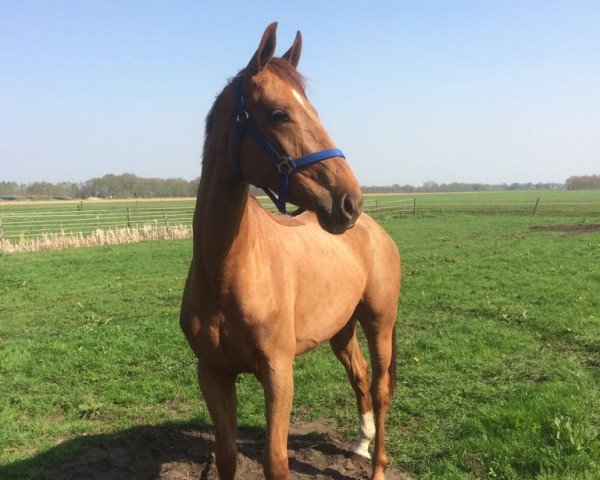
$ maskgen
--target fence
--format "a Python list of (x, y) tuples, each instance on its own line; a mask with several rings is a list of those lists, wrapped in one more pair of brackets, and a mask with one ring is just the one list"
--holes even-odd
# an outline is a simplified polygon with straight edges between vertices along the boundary
[(44, 209), (10, 213), (3, 213), (0, 219), (0, 238), (8, 239), (37, 237), (47, 234), (87, 234), (99, 229), (106, 230), (111, 230), (123, 228), (141, 228), (147, 225), (158, 227), (168, 227), (172, 225), (190, 225), (192, 219), (194, 206), (162, 207), (93, 208), (71, 211), (63, 210), (44, 210)]
[[(187, 204), (175, 206), (144, 206), (143, 203), (127, 207), (120, 206), (85, 204), (71, 204), (66, 208), (40, 208), (19, 210), (0, 213), (0, 239), (34, 238), (50, 234), (61, 234), (68, 235), (92, 233), (97, 230), (134, 229), (139, 229), (149, 225), (157, 229), (180, 225), (191, 226), (195, 206), (192, 201)], [(364, 211), (376, 216), (413, 211), (413, 198), (387, 201), (382, 201), (377, 199), (365, 201)], [(275, 211), (275, 207), (266, 200), (263, 204), (269, 211)]]
[[(149, 225), (159, 230), (181, 225), (189, 227), (193, 221), (194, 201), (170, 202), (157, 201), (154, 205), (148, 205), (143, 202), (132, 202), (126, 207), (118, 203), (88, 203), (42, 206), (16, 207), (0, 211), (0, 239), (14, 240), (22, 238), (35, 238), (50, 234), (72, 235), (81, 234), (89, 234), (98, 230), (139, 229)], [(539, 198), (534, 202), (511, 203), (462, 203), (436, 202), (434, 197), (382, 196), (365, 196), (363, 210), (375, 217), (448, 213), (475, 213), (492, 214), (511, 213), (525, 215), (585, 215), (600, 216), (600, 203), (544, 202)], [(275, 207), (265, 199), (262, 204), (269, 210), (274, 211)]]
[(363, 204), (363, 211), (375, 217), (400, 214), (416, 214), (416, 198), (409, 197), (390, 200), (384, 196), (378, 197), (366, 197)]
[(428, 213), (460, 213), (483, 214), (509, 214), (539, 216), (548, 216), (552, 215), (563, 216), (591, 216), (595, 217), (600, 216), (600, 203), (590, 202), (544, 202), (538, 197), (534, 202), (480, 203), (442, 203), (426, 202), (415, 204), (415, 213), (423, 214)]

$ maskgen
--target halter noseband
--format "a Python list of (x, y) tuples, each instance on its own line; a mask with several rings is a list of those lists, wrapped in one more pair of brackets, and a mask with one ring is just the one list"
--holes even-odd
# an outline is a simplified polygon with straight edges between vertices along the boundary
[(280, 154), (259, 130), (250, 118), (243, 93), (243, 77), (241, 73), (235, 80), (237, 92), (237, 106), (234, 154), (234, 164), (237, 175), (241, 178), (240, 155), (240, 148), (242, 137), (247, 130), (255, 140), (275, 163), (279, 176), (279, 198), (270, 188), (262, 188), (272, 201), (280, 212), (286, 214), (286, 209), (289, 175), (297, 168), (334, 157), (345, 157), (340, 149), (326, 149), (296, 158)]

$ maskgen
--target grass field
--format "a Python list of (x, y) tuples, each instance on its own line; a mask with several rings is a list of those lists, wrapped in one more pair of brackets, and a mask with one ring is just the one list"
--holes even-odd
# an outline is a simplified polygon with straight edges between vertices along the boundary
[[(42, 235), (63, 232), (67, 235), (81, 233), (88, 234), (98, 229), (140, 228), (146, 225), (161, 227), (168, 225), (191, 225), (195, 199), (185, 198), (181, 199), (161, 199), (34, 202), (0, 202), (0, 230), (5, 237), (15, 242), (21, 237), (38, 237)], [(411, 194), (365, 195), (365, 211), (378, 216), (386, 215), (390, 213), (401, 214), (421, 214), (445, 212), (458, 213), (514, 214), (531, 215), (535, 209), (536, 215), (583, 215), (600, 216), (600, 190), (583, 190), (577, 191), (560, 190), (532, 191), (507, 191), (467, 193)], [(260, 197), (260, 201), (269, 208), (274, 209), (267, 197)], [(539, 197), (539, 205), (535, 206)]]
[[(600, 479), (600, 231), (579, 234), (531, 230), (531, 226), (599, 222), (585, 210), (580, 215), (560, 216), (442, 214), (430, 213), (381, 221), (399, 245), (403, 259), (403, 286), (399, 320), (399, 386), (388, 417), (388, 445), (392, 464), (420, 479)], [(190, 239), (104, 247), (0, 256), (0, 479), (31, 479), (78, 453), (82, 443), (59, 448), (68, 439), (85, 437), (92, 444), (98, 434), (120, 432), (135, 425), (186, 422), (210, 423), (196, 386), (193, 358), (178, 328), (178, 309), (191, 251)], [(324, 346), (296, 360), (294, 417), (326, 420), (351, 439), (357, 434), (354, 398), (341, 366)], [(238, 384), (240, 427), (264, 428), (262, 393), (254, 378), (244, 375)], [(597, 195), (579, 201), (596, 201)], [(464, 194), (464, 202), (476, 194)]]

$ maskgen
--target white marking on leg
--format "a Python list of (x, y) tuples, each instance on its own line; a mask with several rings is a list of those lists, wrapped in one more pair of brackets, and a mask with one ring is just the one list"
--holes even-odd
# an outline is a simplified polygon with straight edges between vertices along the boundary
[(369, 445), (375, 434), (375, 429), (374, 416), (372, 410), (361, 415), (360, 420), (360, 424), (359, 441), (353, 449), (353, 453), (370, 459), (371, 457), (369, 451)]

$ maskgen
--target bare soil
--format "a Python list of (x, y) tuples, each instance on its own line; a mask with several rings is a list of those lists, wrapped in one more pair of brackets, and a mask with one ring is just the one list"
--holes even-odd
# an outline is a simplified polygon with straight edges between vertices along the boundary
[[(45, 476), (48, 480), (197, 480), (219, 480), (212, 453), (214, 438), (209, 430), (186, 425), (178, 426), (142, 427), (122, 438), (107, 441), (86, 449), (76, 458), (67, 461)], [(291, 428), (288, 444), (288, 452), (290, 464), (290, 480), (323, 479), (350, 480), (369, 479), (371, 470), (370, 461), (351, 454), (350, 445), (336, 436), (328, 426), (320, 422), (310, 422)], [(238, 432), (238, 458), (237, 479), (242, 480), (264, 479), (261, 463), (264, 450), (264, 432)], [(411, 478), (406, 474), (390, 468), (386, 473), (387, 480), (402, 480)]]
[(554, 225), (544, 226), (540, 225), (532, 226), (530, 230), (537, 231), (550, 231), (568, 234), (591, 233), (600, 231), (600, 224), (564, 224), (560, 225)]

